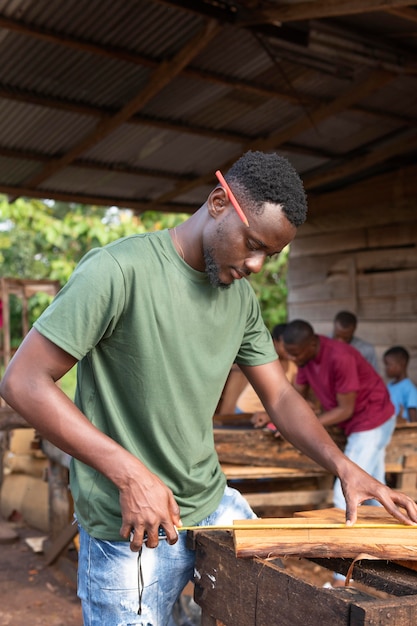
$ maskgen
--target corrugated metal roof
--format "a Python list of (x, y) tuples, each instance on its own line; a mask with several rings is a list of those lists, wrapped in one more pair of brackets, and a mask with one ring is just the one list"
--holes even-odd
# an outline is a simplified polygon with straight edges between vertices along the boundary
[[(320, 174), (369, 152), (381, 151), (369, 172), (400, 167), (416, 159), (417, 147), (412, 141), (416, 118), (417, 11), (416, 4), (393, 15), (387, 11), (290, 20), (288, 14), (280, 27), (273, 18), (266, 20), (261, 12), (299, 4), (295, 2), (213, 2), (188, 3), (179, 1), (135, 0), (0, 0), (0, 191), (76, 197), (79, 201), (94, 198), (95, 202), (128, 203), (143, 206), (194, 210), (210, 187), (213, 172), (253, 146), (285, 153), (303, 175), (314, 174), (315, 193), (326, 192), (326, 184), (320, 185)], [(384, 149), (406, 133), (407, 140), (394, 156)], [(206, 28), (218, 24), (216, 33), (199, 49)], [(352, 183), (356, 174), (331, 181), (331, 188)], [(187, 60), (178, 72), (175, 64), (187, 53)]]

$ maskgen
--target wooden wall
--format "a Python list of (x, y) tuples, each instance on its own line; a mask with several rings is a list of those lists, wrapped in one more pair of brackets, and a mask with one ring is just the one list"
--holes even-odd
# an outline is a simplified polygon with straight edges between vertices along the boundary
[(407, 348), (411, 356), (409, 375), (417, 385), (417, 167), (412, 167), (395, 174), (377, 177), (344, 190), (309, 199), (309, 218), (291, 245), (288, 282), (288, 320), (299, 318), (309, 321), (318, 333), (331, 334), (333, 317), (341, 309), (350, 310), (358, 316), (357, 335), (375, 345), (383, 374), (382, 354), (388, 347), (399, 344)]

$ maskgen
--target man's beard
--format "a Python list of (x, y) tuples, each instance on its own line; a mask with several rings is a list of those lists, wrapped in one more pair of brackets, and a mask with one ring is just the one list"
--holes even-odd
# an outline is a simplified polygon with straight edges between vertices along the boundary
[(208, 277), (210, 284), (214, 287), (225, 289), (229, 288), (231, 284), (224, 283), (220, 281), (219, 274), (219, 268), (213, 257), (213, 248), (204, 249), (205, 271)]

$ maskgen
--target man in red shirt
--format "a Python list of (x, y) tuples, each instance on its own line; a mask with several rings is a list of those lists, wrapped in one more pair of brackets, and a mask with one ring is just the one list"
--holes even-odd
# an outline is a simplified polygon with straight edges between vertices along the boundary
[[(384, 382), (374, 369), (358, 351), (347, 344), (315, 333), (311, 325), (303, 320), (295, 320), (287, 325), (283, 337), (286, 351), (298, 366), (295, 388), (305, 397), (311, 387), (318, 398), (324, 411), (317, 419), (325, 426), (336, 425), (342, 429), (348, 438), (344, 453), (363, 469), (381, 482), (385, 484), (385, 450), (396, 424), (395, 410)], [(345, 501), (339, 480), (336, 480), (334, 490), (334, 506), (345, 509)], [(373, 500), (366, 504), (380, 504)]]

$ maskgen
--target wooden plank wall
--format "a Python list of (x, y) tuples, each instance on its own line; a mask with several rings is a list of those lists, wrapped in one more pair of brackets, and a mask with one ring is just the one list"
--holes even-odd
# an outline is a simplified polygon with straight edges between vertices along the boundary
[(357, 335), (375, 345), (383, 374), (382, 354), (389, 347), (399, 344), (407, 348), (411, 356), (409, 371), (410, 378), (417, 384), (417, 166), (393, 175), (377, 177), (344, 190), (309, 199), (309, 218), (291, 245), (288, 280), (288, 320), (299, 318), (308, 320), (318, 333), (331, 334), (333, 317), (341, 309), (351, 310), (358, 316)]

